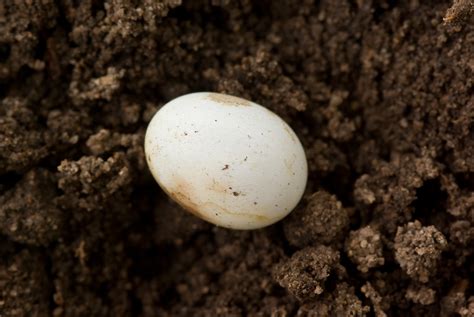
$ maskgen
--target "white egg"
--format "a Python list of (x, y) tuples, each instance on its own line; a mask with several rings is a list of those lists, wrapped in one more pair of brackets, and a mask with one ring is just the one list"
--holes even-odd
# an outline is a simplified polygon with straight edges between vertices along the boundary
[(176, 98), (165, 105), (154, 115), (147, 129), (145, 139), (145, 151), (148, 165), (154, 177), (163, 190), (175, 201), (187, 210), (199, 217), (218, 226), (235, 229), (254, 229), (264, 227), (279, 221), (293, 210), (303, 195), (307, 179), (307, 163), (304, 150), (294, 131), (277, 115), (264, 107), (241, 98), (223, 94), (203, 92), (189, 94)]

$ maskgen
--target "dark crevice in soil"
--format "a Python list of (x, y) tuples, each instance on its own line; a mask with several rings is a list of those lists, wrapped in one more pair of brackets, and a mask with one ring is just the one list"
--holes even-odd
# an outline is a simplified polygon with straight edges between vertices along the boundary
[(441, 188), (441, 184), (439, 178), (426, 181), (421, 187), (417, 189), (416, 194), (416, 199), (412, 205), (414, 209), (413, 218), (420, 221), (425, 225), (429, 225), (435, 223), (435, 217), (438, 218), (442, 216), (438, 211), (444, 211), (446, 216), (448, 216), (446, 211), (448, 194)]
[(7, 173), (0, 175), (0, 194), (12, 188), (21, 180), (22, 176), (22, 174), (14, 172), (7, 172)]
[(454, 174), (454, 176), (459, 187), (461, 189), (469, 191), (474, 191), (474, 172), (467, 172), (465, 173), (458, 173)]
[(7, 44), (0, 44), (0, 63), (5, 63), (8, 59), (10, 55), (11, 50), (11, 46)]

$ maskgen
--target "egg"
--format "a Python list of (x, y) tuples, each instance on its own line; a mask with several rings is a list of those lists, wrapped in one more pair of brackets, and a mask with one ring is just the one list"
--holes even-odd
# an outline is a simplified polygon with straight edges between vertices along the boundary
[(304, 149), (297, 136), (287, 123), (270, 110), (255, 103), (235, 96), (209, 92), (199, 92), (184, 95), (168, 102), (154, 115), (147, 128), (144, 148), (149, 169), (160, 187), (176, 202), (189, 212), (215, 225), (227, 228), (245, 230), (261, 228), (273, 224), (288, 215), (300, 201), (306, 186), (308, 169)]

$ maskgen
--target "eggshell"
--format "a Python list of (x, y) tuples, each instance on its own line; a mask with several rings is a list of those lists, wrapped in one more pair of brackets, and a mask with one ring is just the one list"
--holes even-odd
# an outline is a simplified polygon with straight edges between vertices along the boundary
[(257, 104), (238, 97), (218, 93), (200, 92), (188, 94), (177, 98), (164, 105), (154, 116), (147, 129), (145, 139), (145, 151), (148, 165), (154, 177), (162, 189), (175, 201), (187, 210), (199, 217), (218, 226), (235, 229), (253, 229), (265, 227), (278, 221), (290, 213), (298, 203), (305, 189), (307, 177), (307, 163), (304, 150), (294, 131), (276, 114)]

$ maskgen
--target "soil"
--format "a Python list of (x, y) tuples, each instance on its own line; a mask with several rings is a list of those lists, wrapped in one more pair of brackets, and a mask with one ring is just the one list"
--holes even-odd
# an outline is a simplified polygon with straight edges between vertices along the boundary
[[(0, 316), (444, 316), (474, 316), (474, 13), (472, 0), (437, 1), (347, 0), (298, 1), (106, 0), (4, 0), (0, 2)], [(276, 225), (257, 231), (231, 231), (207, 224), (173, 204), (159, 188), (146, 167), (143, 149), (144, 130), (155, 111), (170, 99), (194, 91), (224, 92), (260, 103), (282, 116), (296, 130), (307, 152), (310, 173), (306, 194), (296, 211)]]

